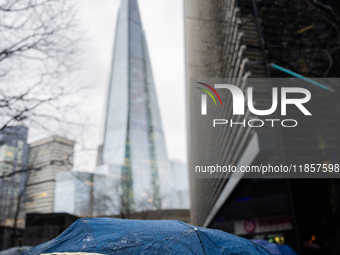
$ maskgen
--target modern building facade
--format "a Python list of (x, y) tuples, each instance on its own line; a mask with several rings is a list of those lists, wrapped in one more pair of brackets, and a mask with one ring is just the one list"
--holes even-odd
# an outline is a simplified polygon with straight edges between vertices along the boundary
[(75, 142), (65, 138), (57, 136), (53, 136), (35, 142), (30, 144), (29, 155), (29, 164), (30, 170), (28, 173), (28, 180), (26, 186), (26, 200), (25, 209), (26, 213), (54, 213), (55, 207), (55, 202), (56, 178), (57, 174), (66, 171), (71, 171), (73, 164), (73, 147)]
[(93, 197), (93, 173), (74, 171), (65, 171), (56, 174), (55, 193), (54, 213), (67, 213), (79, 216), (80, 217), (88, 217), (92, 216), (93, 205), (90, 204), (93, 203), (93, 198), (91, 201), (91, 194)]
[(101, 158), (97, 161), (101, 163), (97, 168), (96, 173), (104, 176), (107, 193), (103, 194), (101, 190), (103, 178), (95, 179), (95, 196), (107, 196), (113, 205), (108, 206), (108, 214), (127, 213), (135, 211), (176, 207), (173, 178), (167, 154), (161, 119), (146, 41), (141, 22), (137, 0), (123, 0), (120, 7), (117, 22), (110, 81), (108, 93), (104, 137), (103, 145), (98, 153)]
[(184, 163), (176, 160), (171, 160), (171, 166), (175, 179), (175, 187), (178, 204), (178, 208), (185, 209), (190, 209), (190, 204), (189, 185), (189, 181), (187, 168), (187, 164)]
[[(237, 165), (243, 162), (250, 165), (270, 164), (274, 165), (307, 164), (338, 164), (340, 158), (338, 92), (331, 93), (307, 83), (304, 86), (314, 95), (307, 107), (313, 114), (313, 118), (302, 118), (297, 109), (290, 109), (290, 117), (302, 119), (295, 129), (273, 128), (266, 126), (260, 130), (252, 127), (240, 125), (233, 128), (217, 128), (212, 134), (188, 114), (188, 146), (192, 215), (192, 224), (220, 229), (249, 238), (261, 238), (282, 243), (288, 243), (302, 254), (311, 254), (313, 247), (318, 247), (320, 254), (335, 251), (339, 244), (339, 181), (335, 179), (260, 179), (229, 178), (229, 173), (221, 173), (219, 178), (197, 178), (193, 173), (196, 165)], [(229, 84), (236, 84), (245, 94), (247, 89), (243, 82), (251, 78), (266, 78), (289, 77), (289, 75), (274, 68), (272, 63), (308, 77), (339, 77), (338, 69), (340, 54), (338, 46), (339, 27), (337, 22), (338, 18), (332, 8), (319, 1), (305, 1), (225, 0), (217, 1), (185, 0), (184, 4), (185, 10), (187, 93), (187, 105), (189, 109), (201, 109), (201, 97), (192, 97), (196, 88), (190, 82), (190, 78), (226, 78)], [(272, 86), (261, 83), (253, 84), (256, 109), (269, 109), (271, 105), (271, 96)], [(233, 102), (230, 93), (221, 91), (220, 95), (225, 108), (225, 119), (239, 121), (231, 112)], [(258, 154), (248, 153), (256, 151), (253, 142), (261, 143), (271, 141), (271, 149), (259, 149)], [(247, 109), (244, 115), (247, 119), (254, 116)], [(336, 84), (329, 84), (336, 91), (340, 90)], [(213, 111), (206, 117), (214, 119)], [(273, 113), (269, 118), (278, 119)]]
[(23, 227), (24, 214), (23, 211), (23, 195), (26, 178), (26, 172), (28, 160), (28, 147), (27, 140), (28, 128), (24, 126), (8, 126), (0, 131), (0, 206), (0, 225), (5, 226), (14, 226), (15, 216), (18, 212), (16, 223)]

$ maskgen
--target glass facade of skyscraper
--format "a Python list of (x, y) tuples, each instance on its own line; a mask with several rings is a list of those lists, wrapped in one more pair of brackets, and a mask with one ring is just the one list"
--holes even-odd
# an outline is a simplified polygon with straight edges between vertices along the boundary
[(93, 174), (88, 172), (68, 171), (64, 171), (62, 172), (56, 173), (55, 180), (55, 191), (54, 212), (59, 213), (67, 213), (75, 215), (82, 217), (89, 217), (92, 213), (91, 198), (92, 178)]
[[(110, 182), (104, 182), (110, 187), (105, 188), (112, 191), (106, 194), (111, 198), (113, 204), (117, 204), (117, 199), (120, 205), (110, 209), (110, 213), (128, 212), (154, 209), (173, 208), (177, 207), (173, 179), (167, 154), (155, 87), (144, 33), (142, 27), (137, 0), (123, 0), (121, 4), (117, 22), (116, 34), (108, 96), (102, 157), (99, 161), (103, 164), (97, 168), (97, 173), (112, 178)], [(95, 178), (95, 193), (98, 198), (102, 195), (102, 178)]]
[(23, 225), (24, 213), (23, 206), (26, 177), (27, 164), (28, 158), (28, 147), (27, 140), (28, 128), (24, 126), (9, 126), (0, 131), (0, 225), (13, 226), (15, 219), (15, 214), (18, 213), (17, 223), (21, 228)]

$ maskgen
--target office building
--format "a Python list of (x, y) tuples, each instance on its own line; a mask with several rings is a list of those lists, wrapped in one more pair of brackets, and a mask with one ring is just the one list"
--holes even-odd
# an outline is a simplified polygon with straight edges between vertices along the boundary
[(29, 155), (29, 162), (30, 170), (28, 173), (28, 179), (26, 187), (26, 213), (53, 213), (55, 208), (55, 201), (56, 179), (57, 174), (66, 171), (71, 171), (73, 164), (73, 147), (75, 142), (65, 138), (57, 136), (53, 136), (35, 142), (30, 144)]
[(67, 213), (75, 215), (82, 217), (88, 217), (92, 216), (92, 208), (91, 203), (93, 203), (93, 198), (91, 201), (91, 194), (93, 197), (93, 173), (74, 171), (65, 171), (56, 174), (55, 193), (54, 213)]
[[(107, 208), (109, 214), (128, 213), (135, 211), (172, 208), (177, 206), (176, 201), (173, 178), (167, 154), (161, 119), (145, 35), (143, 31), (137, 0), (122, 0), (117, 21), (115, 41), (112, 62), (110, 83), (109, 84), (103, 145), (100, 147), (98, 163), (102, 163), (97, 167), (96, 174), (108, 177), (95, 180), (95, 194), (99, 197), (105, 196), (110, 201)], [(104, 193), (99, 190), (104, 186), (106, 187)]]
[[(230, 173), (221, 173), (219, 178), (197, 179), (194, 173), (195, 166), (207, 165), (234, 166), (243, 163), (247, 165), (270, 164), (274, 165), (309, 164), (339, 164), (340, 148), (338, 88), (336, 83), (327, 85), (337, 92), (331, 92), (306, 82), (303, 86), (311, 92), (313, 98), (306, 106), (313, 114), (312, 118), (302, 116), (298, 109), (289, 109), (290, 118), (299, 120), (299, 125), (292, 129), (280, 127), (272, 128), (267, 125), (260, 129), (239, 125), (234, 128), (216, 128), (213, 132), (188, 113), (189, 168), (191, 188), (192, 223), (203, 226), (217, 228), (249, 238), (262, 238), (280, 243), (287, 243), (302, 254), (311, 254), (312, 249), (319, 246), (321, 252), (329, 252), (339, 245), (339, 180), (332, 179), (246, 179), (241, 175), (236, 178), (228, 178)], [(187, 91), (187, 105), (190, 112), (201, 108), (201, 97), (193, 97), (197, 88), (190, 83), (190, 78), (226, 78), (228, 83), (236, 85), (245, 93), (247, 89), (243, 82), (253, 78), (267, 78), (290, 77), (287, 73), (279, 70), (273, 64), (283, 67), (289, 71), (310, 77), (338, 77), (340, 52), (338, 45), (339, 32), (338, 18), (332, 8), (318, 1), (306, 1), (224, 0), (218, 1), (184, 0), (185, 12)], [(272, 103), (271, 99), (272, 85), (257, 83), (255, 79), (252, 84), (256, 109), (269, 109)], [(232, 116), (232, 102), (231, 93), (219, 91), (225, 112), (224, 119), (239, 121), (238, 116)], [(244, 116), (250, 119), (254, 116), (247, 108)], [(207, 115), (208, 120), (214, 119), (214, 110)], [(277, 119), (281, 118), (274, 113), (267, 118)], [(266, 119), (262, 115), (258, 119)]]
[(189, 181), (188, 177), (187, 164), (181, 162), (176, 160), (172, 160), (171, 163), (172, 172), (173, 172), (175, 179), (175, 187), (178, 204), (178, 208), (185, 209), (190, 209), (190, 205), (189, 186)]
[[(24, 221), (23, 195), (26, 178), (26, 174), (28, 154), (28, 149), (27, 138), (28, 128), (24, 126), (8, 126), (0, 131), (0, 206), (0, 225), (5, 226), (13, 226), (16, 219), (17, 225), (23, 227)], [(15, 215), (18, 211), (18, 218), (15, 219)]]

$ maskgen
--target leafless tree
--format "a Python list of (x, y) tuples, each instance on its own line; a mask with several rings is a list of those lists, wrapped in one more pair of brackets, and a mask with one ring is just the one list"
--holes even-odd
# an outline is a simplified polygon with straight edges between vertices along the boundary
[(7, 126), (23, 120), (37, 121), (42, 117), (56, 118), (55, 114), (61, 106), (62, 97), (71, 93), (76, 86), (68, 83), (73, 71), (78, 68), (75, 57), (79, 51), (78, 45), (81, 35), (77, 19), (76, 7), (71, 4), (72, 1), (60, 0), (0, 0), (0, 84), (0, 130)]
[[(122, 211), (121, 206), (121, 187), (122, 181), (116, 178), (110, 178), (112, 177), (107, 178), (104, 176), (97, 176), (98, 180), (94, 181), (96, 185), (95, 189), (91, 190), (93, 198), (90, 202), (90, 206), (88, 206), (92, 208), (92, 216), (103, 216), (116, 215)], [(97, 185), (102, 185), (101, 187)]]
[[(71, 83), (74, 72), (78, 67), (77, 62), (77, 56), (79, 52), (78, 44), (82, 38), (82, 34), (77, 17), (76, 7), (71, 0), (0, 0), (0, 121), (0, 130), (4, 130), (5, 126), (14, 125), (21, 121), (31, 126), (32, 122), (46, 128), (46, 118), (60, 122), (64, 114), (63, 109), (68, 109), (70, 105), (66, 97), (79, 88)], [(0, 178), (11, 178), (35, 170), (30, 167), (24, 169), (16, 169), (7, 176), (0, 167)], [(25, 188), (18, 193), (17, 204), (15, 211), (15, 226), (20, 210), (21, 202), (24, 196)]]
[(96, 186), (97, 188), (94, 195), (94, 202), (93, 206), (94, 210), (94, 216), (118, 216), (127, 219), (131, 218), (134, 213), (143, 211), (146, 212), (161, 210), (161, 201), (169, 199), (169, 195), (165, 194), (163, 196), (159, 196), (159, 194), (152, 189), (145, 188), (138, 196), (139, 198), (137, 202), (133, 197), (132, 188), (128, 186), (133, 184), (129, 183), (129, 179), (125, 180), (123, 175), (121, 178), (114, 179), (112, 178), (109, 179), (104, 177), (98, 177), (100, 178)]

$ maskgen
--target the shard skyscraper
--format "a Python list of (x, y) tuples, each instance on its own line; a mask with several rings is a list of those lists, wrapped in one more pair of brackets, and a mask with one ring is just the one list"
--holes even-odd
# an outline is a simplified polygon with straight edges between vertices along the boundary
[(145, 36), (142, 27), (137, 0), (122, 0), (118, 16), (108, 96), (103, 146), (99, 155), (99, 164), (96, 173), (100, 175), (95, 178), (95, 209), (98, 215), (117, 213), (127, 213), (135, 211), (176, 208), (177, 204), (175, 199), (173, 178), (167, 153), (159, 109)]

